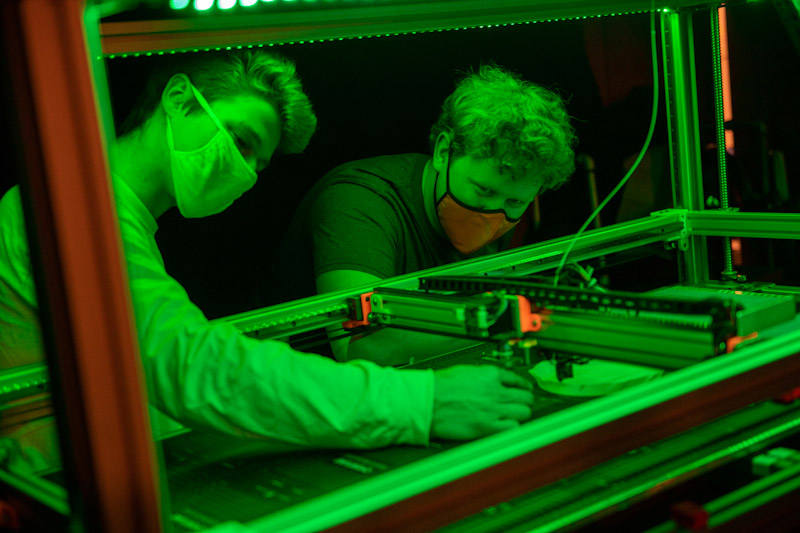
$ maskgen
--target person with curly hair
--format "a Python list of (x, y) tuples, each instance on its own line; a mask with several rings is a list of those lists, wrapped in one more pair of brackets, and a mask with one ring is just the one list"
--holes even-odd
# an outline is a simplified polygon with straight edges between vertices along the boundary
[[(325, 175), (304, 198), (266, 275), (276, 301), (287, 300), (360, 286), (375, 287), (379, 280), (500, 251), (508, 244), (513, 229), (537, 195), (563, 184), (574, 171), (575, 133), (561, 96), (498, 66), (486, 65), (460, 79), (454, 92), (445, 99), (441, 114), (429, 133), (432, 155), (410, 154), (376, 157), (344, 164)], [(369, 335), (331, 341), (331, 347), (337, 360), (366, 358), (386, 364), (399, 364), (453, 349), (454, 340), (428, 334), (386, 329)]]

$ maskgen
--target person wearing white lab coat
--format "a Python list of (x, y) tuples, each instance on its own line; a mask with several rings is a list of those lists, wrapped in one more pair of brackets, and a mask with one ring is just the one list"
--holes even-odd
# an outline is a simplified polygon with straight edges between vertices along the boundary
[[(167, 274), (154, 237), (159, 216), (176, 205), (184, 217), (202, 217), (221, 212), (256, 183), (257, 173), (265, 168), (274, 154), (302, 152), (316, 127), (316, 119), (290, 61), (263, 51), (243, 51), (189, 61), (167, 78), (154, 76), (132, 116), (139, 122), (120, 136), (110, 150), (111, 171), (142, 359), (147, 376), (151, 404), (186, 425), (303, 448), (371, 448), (399, 444), (427, 445), (431, 438), (467, 440), (516, 426), (531, 416), (533, 397), (529, 383), (511, 372), (488, 366), (463, 366), (442, 370), (399, 370), (360, 360), (340, 364), (322, 356), (300, 353), (280, 342), (249, 339), (225, 322), (209, 322), (176, 280)], [(0, 370), (43, 360), (36, 301), (18, 191), (15, 187), (0, 200)], [(6, 465), (41, 472), (59, 464), (52, 419), (44, 406), (34, 420), (7, 419), (2, 428)]]

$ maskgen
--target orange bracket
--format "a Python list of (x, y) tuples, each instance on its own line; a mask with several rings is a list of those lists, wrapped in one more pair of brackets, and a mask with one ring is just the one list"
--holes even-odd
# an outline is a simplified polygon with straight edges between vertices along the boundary
[(682, 501), (671, 506), (670, 513), (675, 524), (689, 531), (704, 531), (708, 528), (709, 516), (709, 512), (700, 505), (691, 501)]
[(725, 341), (726, 349), (726, 353), (731, 353), (737, 346), (743, 342), (754, 339), (758, 336), (758, 332), (754, 332), (750, 334), (745, 336), (734, 336), (729, 338)]
[(354, 299), (349, 300), (348, 305), (352, 306), (350, 314), (351, 320), (343, 321), (342, 325), (344, 329), (353, 329), (362, 326), (370, 325), (369, 316), (371, 309), (371, 296), (374, 292), (369, 292), (360, 295), (357, 301)]
[(785, 404), (790, 404), (800, 398), (800, 387), (796, 387), (788, 391), (773, 398), (776, 403)]
[(520, 329), (521, 333), (541, 331), (542, 323), (542, 317), (537, 313), (532, 312), (530, 301), (525, 297), (517, 295), (520, 324)]
[(4, 531), (21, 531), (21, 525), (16, 508), (10, 503), (0, 500), (0, 527)]

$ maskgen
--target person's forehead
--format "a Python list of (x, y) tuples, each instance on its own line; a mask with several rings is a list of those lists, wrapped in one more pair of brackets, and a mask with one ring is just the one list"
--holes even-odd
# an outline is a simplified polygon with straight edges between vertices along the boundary
[(243, 94), (218, 99), (211, 105), (221, 120), (229, 120), (243, 123), (253, 129), (256, 134), (269, 144), (278, 145), (280, 133), (280, 119), (277, 109), (266, 100), (257, 96), (248, 94)]
[(263, 118), (277, 118), (277, 112), (275, 108), (269, 101), (254, 94), (242, 93), (244, 94), (236, 94), (222, 97), (214, 101), (213, 105), (228, 113), (254, 113)]
[(541, 182), (536, 165), (532, 163), (522, 167), (516, 167), (500, 164), (494, 159), (477, 157), (470, 155), (463, 158), (463, 177), (474, 181), (479, 184), (509, 190), (536, 193), (541, 186)]

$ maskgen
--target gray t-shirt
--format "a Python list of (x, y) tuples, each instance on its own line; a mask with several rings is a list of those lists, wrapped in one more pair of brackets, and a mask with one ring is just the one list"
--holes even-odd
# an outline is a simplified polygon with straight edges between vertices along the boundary
[[(316, 294), (315, 278), (323, 273), (335, 270), (355, 270), (386, 278), (447, 264), (468, 258), (453, 247), (449, 240), (435, 229), (426, 215), (422, 186), (423, 170), (430, 157), (422, 154), (404, 154), (370, 158), (344, 164), (327, 173), (303, 199), (276, 254), (272, 259), (267, 273), (266, 303), (273, 304)], [(506, 246), (511, 236), (511, 231), (504, 237), (469, 256), (470, 258), (494, 253)]]

